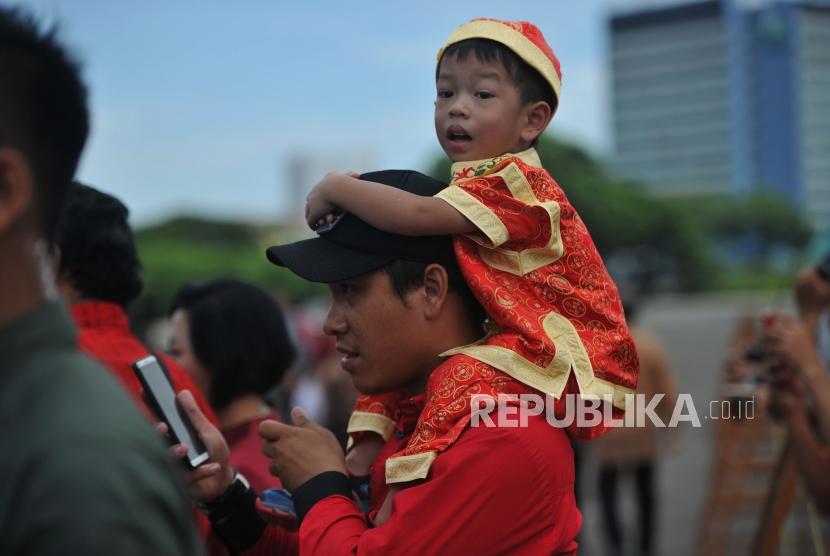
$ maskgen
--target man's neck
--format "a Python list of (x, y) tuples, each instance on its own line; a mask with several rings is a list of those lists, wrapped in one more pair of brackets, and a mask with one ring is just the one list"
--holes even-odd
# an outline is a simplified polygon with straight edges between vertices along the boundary
[[(434, 346), (439, 354), (451, 349), (461, 346), (473, 343), (481, 339), (484, 335), (483, 331), (473, 326), (464, 319), (459, 319), (458, 321), (452, 322), (445, 328), (445, 332), (437, 336), (443, 339), (441, 343)], [(422, 375), (419, 381), (403, 389), (410, 397), (425, 393), (429, 377), (435, 369), (439, 367), (446, 358), (437, 355)]]
[(34, 309), (44, 301), (45, 297), (37, 264), (28, 256), (12, 253), (10, 257), (5, 253), (0, 252), (0, 294), (0, 327), (20, 318)]

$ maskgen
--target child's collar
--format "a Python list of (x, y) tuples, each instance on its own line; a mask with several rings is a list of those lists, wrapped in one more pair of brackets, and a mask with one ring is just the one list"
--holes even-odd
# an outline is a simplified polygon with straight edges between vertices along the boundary
[(532, 147), (528, 149), (515, 154), (509, 153), (493, 158), (473, 161), (462, 161), (451, 164), (451, 176), (454, 181), (460, 178), (470, 178), (485, 174), (487, 169), (491, 168), (506, 158), (514, 157), (518, 158), (528, 165), (534, 167), (543, 167), (536, 149)]

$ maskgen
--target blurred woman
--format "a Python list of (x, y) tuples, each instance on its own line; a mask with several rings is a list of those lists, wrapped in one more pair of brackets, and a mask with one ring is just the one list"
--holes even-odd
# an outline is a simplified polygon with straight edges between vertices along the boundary
[(191, 375), (214, 409), (221, 429), (231, 450), (230, 463), (249, 480), (255, 490), (279, 487), (279, 480), (268, 473), (269, 460), (261, 452), (262, 441), (257, 432), (258, 424), (265, 419), (280, 419), (279, 414), (265, 402), (265, 394), (280, 382), (285, 371), (294, 361), (296, 350), (289, 336), (283, 313), (273, 298), (255, 286), (234, 279), (218, 279), (184, 286), (175, 296), (170, 312), (169, 352)]

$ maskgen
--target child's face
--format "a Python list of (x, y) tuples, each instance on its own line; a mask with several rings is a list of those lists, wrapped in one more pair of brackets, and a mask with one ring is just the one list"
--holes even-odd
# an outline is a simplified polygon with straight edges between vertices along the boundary
[(519, 152), (529, 147), (530, 141), (522, 137), (527, 119), (519, 90), (506, 70), (498, 61), (484, 62), (472, 54), (461, 62), (455, 57), (446, 57), (442, 60), (437, 80), (437, 97), (435, 105), (435, 127), (440, 144), (452, 162), (478, 160), (499, 156), (509, 152)]

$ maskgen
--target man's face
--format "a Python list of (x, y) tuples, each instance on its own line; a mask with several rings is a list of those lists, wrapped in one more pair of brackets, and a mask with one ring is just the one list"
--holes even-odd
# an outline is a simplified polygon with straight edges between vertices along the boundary
[(526, 146), (521, 137), (523, 109), (520, 93), (502, 64), (496, 61), (484, 62), (471, 54), (461, 62), (454, 56), (444, 58), (441, 62), (436, 84), (435, 122), (436, 132), (441, 145), (452, 162), (481, 160), (523, 150)]
[[(407, 307), (396, 294), (386, 273), (380, 270), (346, 281), (329, 284), (332, 296), (332, 304), (323, 327), (325, 333), (335, 337), (337, 350), (341, 355), (341, 365), (351, 376), (356, 389), (365, 394), (378, 394), (402, 389), (415, 393), (423, 389), (434, 360), (423, 355), (424, 351), (418, 348), (423, 344), (424, 335), (419, 333), (420, 325), (424, 322), (416, 302)], [(409, 298), (416, 299), (411, 293)]]

